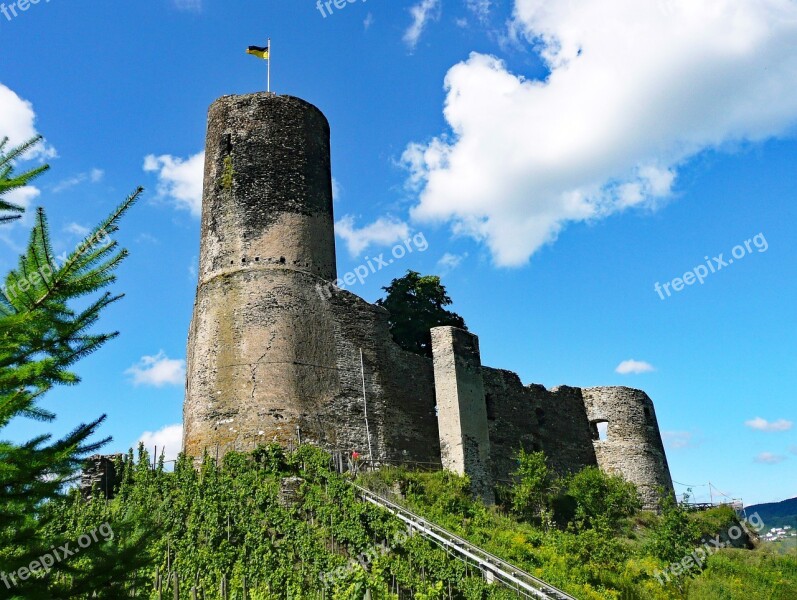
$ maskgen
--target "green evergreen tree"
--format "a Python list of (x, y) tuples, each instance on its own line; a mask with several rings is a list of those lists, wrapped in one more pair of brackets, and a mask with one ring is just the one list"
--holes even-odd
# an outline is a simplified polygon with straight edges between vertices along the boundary
[[(48, 169), (49, 165), (43, 165), (13, 177), (14, 161), (42, 140), (40, 135), (6, 153), (4, 151), (9, 138), (0, 139), (0, 224), (21, 218), (24, 208), (2, 199), (3, 195), (11, 191), (25, 186)], [(4, 212), (13, 214), (1, 214)]]
[[(91, 332), (104, 308), (122, 297), (102, 290), (114, 281), (114, 271), (127, 254), (110, 238), (123, 214), (131, 207), (143, 190), (138, 189), (101, 222), (73, 252), (57, 257), (53, 251), (44, 210), (38, 209), (26, 252), (20, 257), (18, 266), (7, 275), (0, 294), (0, 433), (15, 419), (28, 418), (48, 422), (56, 417), (39, 406), (39, 399), (56, 385), (76, 385), (80, 380), (71, 367), (118, 334)], [(119, 584), (137, 564), (137, 535), (130, 532), (112, 542), (99, 540), (81, 551), (79, 565), (64, 554), (46, 569), (41, 557), (54, 557), (53, 547), (70, 542), (74, 551), (76, 542), (58, 536), (49, 528), (48, 515), (51, 502), (62, 497), (65, 487), (74, 481), (84, 459), (109, 440), (90, 441), (105, 416), (77, 427), (68, 435), (58, 440), (43, 434), (23, 444), (0, 440), (0, 598), (81, 598), (95, 592), (101, 597), (124, 597)], [(39, 140), (35, 139), (0, 157), (0, 195), (24, 186), (47, 169), (46, 165), (14, 177), (12, 162)], [(0, 199), (0, 220), (6, 221), (18, 217), (23, 208)], [(99, 294), (79, 311), (70, 306), (75, 300)]]
[(389, 286), (383, 288), (387, 293), (385, 298), (377, 301), (378, 305), (387, 309), (390, 313), (389, 321), (392, 337), (402, 348), (414, 353), (431, 357), (432, 353), (430, 328), (441, 326), (451, 326), (467, 330), (464, 320), (461, 316), (444, 308), (452, 304), (452, 300), (448, 295), (438, 276), (422, 276), (417, 272), (410, 270), (404, 276), (393, 280)]

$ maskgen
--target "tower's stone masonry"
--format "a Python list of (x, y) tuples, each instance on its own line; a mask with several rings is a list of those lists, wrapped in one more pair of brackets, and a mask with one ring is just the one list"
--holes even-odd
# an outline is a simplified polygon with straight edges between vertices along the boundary
[[(329, 125), (319, 110), (298, 98), (265, 94), (220, 98), (209, 110), (201, 233), (200, 274), (187, 354), (187, 388), (184, 409), (184, 450), (191, 455), (212, 454), (274, 441), (285, 444), (307, 441), (337, 449), (366, 451), (369, 447), (364, 416), (367, 401), (373, 454), (380, 458), (439, 464), (431, 363), (399, 349), (390, 339), (386, 311), (344, 291), (323, 292), (336, 277), (329, 142)], [(367, 395), (363, 400), (363, 370)]]
[(296, 435), (304, 414), (316, 414), (318, 405), (326, 401), (329, 390), (341, 387), (339, 374), (328, 366), (335, 355), (334, 327), (313, 287), (318, 279), (336, 277), (328, 124), (318, 109), (296, 98), (259, 94), (218, 99), (209, 110), (202, 216), (199, 279), (194, 315), (189, 336), (187, 394), (184, 410), (185, 451), (198, 455), (208, 446), (246, 445), (261, 439), (287, 441)]
[[(184, 406), (184, 451), (193, 456), (252, 448), (257, 444), (311, 442), (333, 450), (356, 451), (377, 461), (445, 467), (470, 475), (475, 491), (490, 500), (492, 483), (510, 479), (517, 449), (544, 450), (559, 473), (594, 465), (620, 473), (638, 485), (648, 507), (655, 507), (658, 487), (673, 489), (652, 403), (642, 391), (620, 388), (525, 387), (515, 373), (482, 366), (476, 335), (450, 328), (433, 329), (434, 360), (403, 351), (390, 337), (387, 311), (328, 283), (336, 279), (329, 131), (327, 120), (317, 108), (298, 98), (263, 93), (221, 98), (209, 108), (201, 232), (199, 281), (188, 343), (186, 396)], [(595, 442), (597, 422), (609, 421), (609, 440)]]
[(490, 464), (490, 444), (484, 388), (478, 338), (469, 332), (451, 327), (439, 327), (431, 330), (431, 335), (434, 359), (434, 371), (441, 455), (443, 468), (470, 477), (473, 489), (489, 503), (494, 503), (494, 489)]

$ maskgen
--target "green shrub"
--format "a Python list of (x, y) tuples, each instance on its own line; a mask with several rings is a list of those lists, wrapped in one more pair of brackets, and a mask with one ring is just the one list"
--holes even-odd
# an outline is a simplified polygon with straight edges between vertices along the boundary
[(596, 467), (588, 467), (566, 479), (566, 496), (572, 499), (575, 509), (573, 523), (577, 530), (597, 529), (601, 531), (618, 531), (622, 521), (632, 516), (640, 510), (641, 504), (638, 492), (635, 486), (618, 475), (607, 474)]
[(661, 503), (661, 518), (651, 531), (646, 548), (647, 552), (668, 564), (681, 561), (683, 557), (692, 553), (699, 542), (701, 531), (697, 523), (691, 519), (689, 514), (683, 506), (678, 504), (672, 496), (667, 494), (663, 496)]

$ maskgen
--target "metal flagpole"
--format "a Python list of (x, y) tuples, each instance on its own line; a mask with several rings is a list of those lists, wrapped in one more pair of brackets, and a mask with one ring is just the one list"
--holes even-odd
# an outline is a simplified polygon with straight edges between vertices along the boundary
[(363, 390), (364, 411), (364, 415), (366, 428), (366, 433), (368, 441), (369, 461), (373, 460), (372, 454), (371, 441), (369, 427), (367, 408), (366, 391), (366, 386), (364, 372), (364, 364), (362, 348), (360, 348), (361, 371)]
[(271, 93), (270, 92), (270, 81), (271, 59), (271, 40), (269, 37), (268, 40), (267, 46), (268, 52), (268, 66), (267, 73), (268, 71), (267, 80), (267, 92)]

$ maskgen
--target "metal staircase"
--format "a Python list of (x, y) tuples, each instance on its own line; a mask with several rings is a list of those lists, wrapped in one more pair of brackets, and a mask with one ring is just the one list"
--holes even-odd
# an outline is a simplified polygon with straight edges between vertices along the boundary
[(462, 538), (434, 524), (386, 498), (352, 482), (361, 498), (388, 511), (407, 524), (409, 528), (446, 549), (459, 559), (480, 569), (486, 580), (492, 583), (498, 583), (514, 590), (523, 597), (544, 600), (578, 600), (571, 596), (507, 562), (481, 549)]

